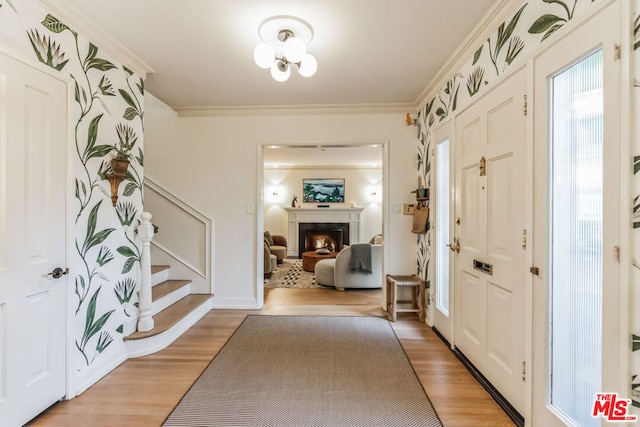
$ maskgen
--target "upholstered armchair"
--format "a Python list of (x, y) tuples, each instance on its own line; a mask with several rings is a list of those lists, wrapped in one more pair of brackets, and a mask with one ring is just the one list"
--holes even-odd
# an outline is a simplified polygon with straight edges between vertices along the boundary
[(351, 268), (352, 247), (346, 247), (340, 252), (335, 259), (327, 259), (321, 260), (316, 263), (315, 270), (316, 281), (320, 284), (328, 286), (334, 286), (339, 291), (344, 291), (345, 288), (381, 288), (383, 280), (382, 273), (382, 260), (383, 244), (371, 244), (371, 262), (372, 272), (371, 274), (358, 271), (352, 271)]
[(272, 235), (269, 231), (265, 231), (264, 236), (265, 240), (269, 243), (269, 246), (271, 254), (276, 255), (277, 263), (280, 264), (286, 258), (287, 254), (287, 241), (285, 237), (281, 235)]
[(268, 243), (266, 239), (264, 239), (264, 243), (263, 247), (264, 253), (264, 278), (266, 279), (270, 277), (277, 268), (277, 259), (276, 255), (272, 254)]

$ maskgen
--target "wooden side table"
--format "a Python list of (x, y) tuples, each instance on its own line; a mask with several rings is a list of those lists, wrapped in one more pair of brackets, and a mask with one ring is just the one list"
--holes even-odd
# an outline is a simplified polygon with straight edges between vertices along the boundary
[[(388, 316), (392, 321), (396, 321), (398, 312), (413, 312), (417, 313), (420, 321), (423, 322), (425, 319), (425, 281), (414, 275), (387, 275), (387, 308)], [(411, 300), (397, 300), (398, 292), (398, 287), (411, 287)], [(399, 304), (409, 304), (408, 308), (404, 306), (399, 306)]]
[(303, 270), (310, 272), (314, 272), (316, 263), (321, 259), (325, 259), (336, 258), (339, 252), (330, 252), (326, 254), (320, 254), (314, 251), (302, 252), (302, 266)]

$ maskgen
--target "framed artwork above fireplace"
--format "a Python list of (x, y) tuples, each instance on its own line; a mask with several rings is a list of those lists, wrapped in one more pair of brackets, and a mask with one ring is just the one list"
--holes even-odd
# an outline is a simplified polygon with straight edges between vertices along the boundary
[(345, 178), (303, 178), (303, 203), (344, 203), (345, 199)]

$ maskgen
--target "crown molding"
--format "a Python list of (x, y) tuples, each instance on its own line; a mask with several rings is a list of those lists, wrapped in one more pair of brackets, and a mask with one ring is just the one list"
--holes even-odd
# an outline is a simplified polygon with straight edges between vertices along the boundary
[(382, 168), (382, 166), (351, 165), (347, 164), (309, 165), (298, 165), (276, 166), (264, 164), (264, 171), (278, 171), (301, 170), (357, 170), (380, 171)]
[(499, 25), (507, 19), (523, 2), (523, 0), (499, 0), (491, 7), (471, 32), (457, 48), (427, 86), (416, 99), (414, 103), (417, 110), (421, 109), (429, 100), (432, 95), (443, 87), (448, 79), (463, 66), (466, 61), (472, 56), (479, 46), (479, 39), (484, 43), (488, 37), (496, 31)]
[(344, 105), (336, 104), (292, 105), (237, 106), (204, 107), (194, 106), (190, 106), (178, 107), (175, 109), (180, 117), (236, 116), (295, 115), (343, 114), (378, 114), (403, 112), (404, 113), (417, 111), (415, 104), (409, 103), (388, 103), (386, 104), (348, 104)]
[(118, 41), (105, 30), (101, 28), (73, 6), (64, 0), (37, 0), (40, 4), (58, 19), (83, 36), (92, 43), (100, 48), (105, 50), (113, 59), (125, 66), (138, 75), (145, 79), (148, 73), (155, 73), (154, 69)]

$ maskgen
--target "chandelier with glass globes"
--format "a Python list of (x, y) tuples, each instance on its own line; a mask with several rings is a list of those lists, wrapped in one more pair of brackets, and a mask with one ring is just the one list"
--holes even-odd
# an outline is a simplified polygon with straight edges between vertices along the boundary
[(260, 24), (259, 34), (263, 42), (254, 49), (254, 59), (259, 68), (270, 69), (272, 77), (279, 82), (284, 82), (290, 77), (292, 68), (296, 68), (302, 77), (311, 77), (317, 72), (317, 62), (314, 56), (306, 52), (306, 48), (313, 37), (313, 31), (310, 25), (297, 17), (289, 16), (276, 16), (267, 19)]

